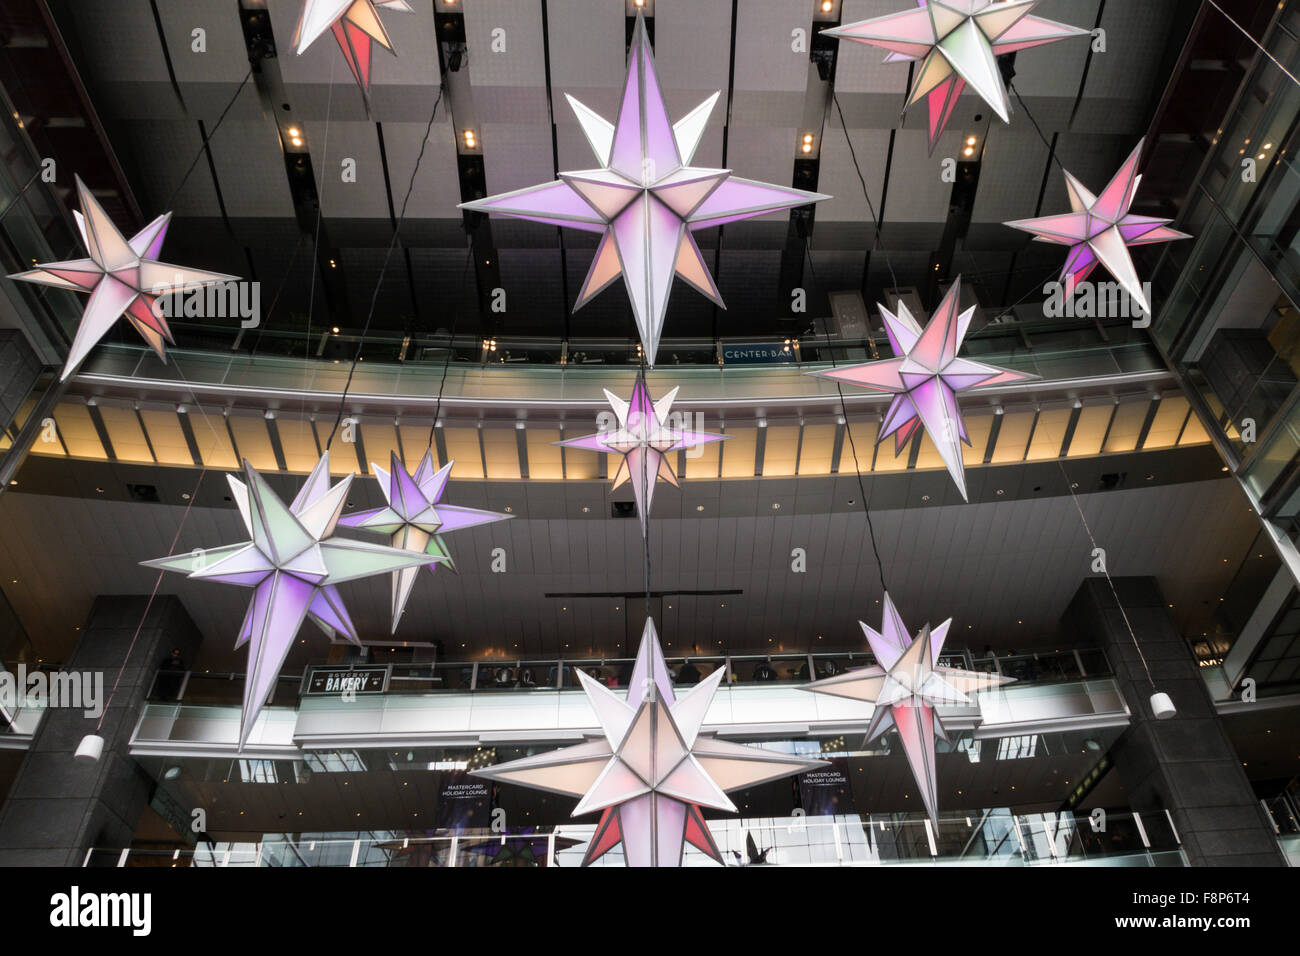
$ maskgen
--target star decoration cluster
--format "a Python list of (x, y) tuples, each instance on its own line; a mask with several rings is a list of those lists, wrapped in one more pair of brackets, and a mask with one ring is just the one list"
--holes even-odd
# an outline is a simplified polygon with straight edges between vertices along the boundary
[(917, 64), (905, 109), (924, 99), (929, 113), (928, 134), (931, 153), (950, 119), (960, 96), (968, 84), (1005, 123), (1011, 121), (1008, 94), (996, 57), (1072, 37), (1089, 36), (1089, 31), (1029, 15), (1040, 0), (918, 0), (918, 8), (828, 29), (823, 34), (889, 50), (886, 62), (913, 62)]
[(669, 454), (723, 440), (729, 436), (671, 428), (670, 409), (678, 391), (675, 387), (656, 402), (652, 400), (643, 375), (639, 373), (630, 400), (626, 403), (608, 390), (603, 390), (617, 418), (618, 427), (612, 430), (565, 441), (557, 444), (603, 453), (615, 453), (623, 456), (611, 486), (616, 489), (626, 481), (632, 485), (643, 535), (648, 534), (648, 521), (656, 483), (660, 478), (676, 486), (678, 482)]
[(588, 864), (621, 842), (628, 866), (679, 866), (687, 842), (722, 862), (698, 808), (735, 812), (736, 807), (725, 793), (825, 766), (826, 762), (725, 742), (700, 730), (725, 669), (718, 668), (683, 696), (676, 697), (652, 619), (647, 619), (625, 700), (579, 670), (578, 674), (603, 733), (600, 738), (560, 750), (472, 771), (475, 775), (580, 798), (573, 816), (605, 810), (584, 862)]
[(960, 276), (952, 284), (924, 331), (900, 299), (896, 313), (879, 306), (895, 358), (813, 372), (818, 376), (859, 385), (877, 391), (890, 393), (893, 397), (881, 425), (878, 443), (893, 435), (896, 439), (896, 454), (901, 452), (918, 428), (925, 428), (965, 500), (967, 496), (961, 444), (971, 444), (956, 396), (966, 390), (1035, 379), (1036, 375), (1003, 369), (957, 356), (976, 309), (960, 310)]
[(937, 828), (937, 783), (934, 740), (936, 734), (946, 741), (950, 740), (935, 710), (938, 705), (970, 704), (968, 694), (1011, 682), (1011, 678), (939, 665), (939, 658), (952, 622), (950, 618), (931, 630), (928, 624), (912, 639), (888, 593), (884, 595), (882, 630), (877, 631), (860, 621), (877, 664), (813, 682), (805, 686), (808, 691), (873, 703), (875, 709), (867, 730), (867, 745), (893, 728), (898, 732), (908, 762), (921, 793), (929, 817)]
[[(434, 466), (433, 451), (425, 453), (413, 475), (409, 474), (395, 451), (391, 455), (390, 469), (386, 471), (373, 461), (371, 467), (377, 477), (388, 505), (341, 517), (341, 526), (361, 529), (391, 535), (391, 547), (428, 555), (431, 562), (426, 566), (432, 575), (440, 565), (455, 572), (455, 567), (442, 536), (458, 530), (512, 518), (512, 514), (504, 514), (440, 503), (455, 462), (451, 461), (439, 469)], [(392, 572), (392, 630), (395, 634), (420, 569), (415, 566)]]
[(8, 276), (12, 279), (73, 291), (91, 293), (60, 377), (66, 380), (119, 318), (124, 316), (162, 360), (166, 360), (165, 344), (173, 341), (167, 320), (155, 304), (159, 296), (239, 279), (235, 276), (184, 268), (158, 260), (171, 218), (171, 212), (160, 216), (127, 241), (83, 182), (78, 176), (76, 186), (82, 211), (73, 214), (89, 258), (39, 264), (35, 269)]
[(724, 305), (692, 232), (827, 199), (827, 195), (737, 178), (728, 170), (690, 166), (718, 93), (673, 125), (669, 119), (643, 18), (639, 14), (617, 119), (613, 125), (573, 98), (567, 97), (602, 168), (560, 174), (560, 180), (461, 204), (461, 208), (574, 228), (601, 234), (594, 260), (576, 300), (578, 309), (622, 275), (648, 364), (654, 365), (675, 274), (720, 306)]
[(1033, 234), (1036, 241), (1068, 246), (1069, 250), (1060, 276), (1067, 295), (1072, 295), (1076, 284), (1085, 280), (1099, 264), (1105, 267), (1144, 313), (1150, 314), (1150, 305), (1129, 253), (1129, 247), (1189, 238), (1188, 234), (1169, 228), (1170, 220), (1132, 214), (1130, 210), (1141, 181), (1137, 171), (1144, 143), (1140, 141), (1120, 169), (1100, 194), (1095, 196), (1066, 170), (1064, 174), (1072, 212), (1064, 214), (1007, 222), (1006, 226)]
[(231, 491), (251, 541), (141, 562), (146, 566), (185, 573), (192, 579), (213, 581), (255, 589), (235, 646), (249, 645), (248, 671), (245, 684), (239, 744), (242, 749), (277, 680), (281, 668), (306, 616), (314, 619), (328, 634), (340, 633), (355, 644), (360, 641), (337, 587), (340, 583), (448, 560), (443, 557), (334, 536), (354, 476), (349, 475), (331, 487), (328, 451), (321, 458), (288, 508), (260, 474), (245, 461), (245, 482), (228, 475)]

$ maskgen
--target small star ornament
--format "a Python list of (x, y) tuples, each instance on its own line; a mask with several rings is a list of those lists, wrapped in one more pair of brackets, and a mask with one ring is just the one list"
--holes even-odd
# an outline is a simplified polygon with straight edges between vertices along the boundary
[(461, 208), (601, 233), (594, 261), (574, 305), (580, 308), (622, 275), (648, 364), (654, 365), (675, 274), (721, 307), (725, 307), (692, 232), (824, 200), (830, 196), (733, 177), (730, 170), (690, 166), (718, 92), (675, 124), (670, 123), (642, 14), (638, 15), (616, 124), (611, 124), (572, 97), (567, 97), (602, 168), (560, 174), (560, 180), (461, 204)]
[(647, 620), (625, 700), (580, 670), (578, 674), (603, 736), (571, 747), (472, 771), (472, 775), (580, 798), (572, 816), (605, 810), (588, 850), (584, 866), (621, 843), (628, 866), (681, 866), (685, 843), (691, 843), (720, 863), (722, 859), (700, 813), (700, 807), (737, 812), (727, 793), (824, 766), (828, 763), (723, 741), (701, 731), (709, 706), (726, 669), (719, 667), (682, 697), (676, 697), (653, 621)]
[(918, 428), (925, 428), (965, 500), (967, 496), (961, 444), (971, 444), (956, 396), (967, 390), (1036, 379), (1036, 375), (1008, 370), (957, 356), (976, 309), (959, 310), (961, 279), (957, 277), (923, 331), (901, 299), (896, 313), (878, 305), (894, 354), (894, 358), (809, 373), (894, 395), (880, 428), (878, 443), (894, 434), (897, 454), (901, 452)]
[(124, 316), (165, 363), (165, 344), (174, 342), (166, 318), (156, 304), (157, 297), (219, 283), (238, 281), (238, 277), (175, 266), (158, 260), (172, 214), (161, 215), (128, 240), (122, 235), (79, 176), (75, 180), (82, 211), (73, 214), (89, 258), (40, 264), (35, 269), (8, 276), (12, 279), (73, 291), (91, 293), (59, 379), (66, 381), (118, 319)]
[(368, 94), (370, 87), (373, 48), (375, 44), (392, 53), (393, 45), (378, 14), (379, 8), (410, 13), (412, 9), (406, 0), (306, 0), (294, 37), (295, 52), (300, 55), (327, 30), (331, 30), (358, 85)]
[(141, 562), (145, 566), (185, 573), (192, 579), (213, 581), (255, 589), (235, 646), (249, 645), (248, 671), (245, 684), (239, 741), (241, 750), (276, 683), (280, 670), (306, 616), (313, 618), (328, 634), (341, 633), (355, 645), (361, 642), (337, 589), (340, 583), (442, 561), (447, 558), (334, 536), (354, 476), (350, 475), (331, 487), (328, 451), (322, 457), (288, 508), (260, 474), (245, 461), (245, 482), (228, 475), (232, 493), (251, 541)]
[(1143, 313), (1150, 315), (1150, 305), (1129, 253), (1129, 247), (1189, 238), (1188, 234), (1167, 227), (1172, 220), (1136, 215), (1129, 212), (1141, 180), (1137, 170), (1144, 144), (1141, 140), (1102, 193), (1094, 196), (1069, 171), (1064, 172), (1072, 213), (1008, 222), (1004, 225), (1035, 235), (1036, 240), (1070, 247), (1060, 277), (1067, 295), (1072, 295), (1077, 283), (1084, 281), (1099, 264), (1106, 268)]
[[(392, 547), (431, 556), (428, 571), (433, 574), (440, 565), (452, 571), (456, 570), (442, 535), (462, 529), (513, 518), (512, 514), (504, 514), (440, 503), (455, 462), (450, 461), (440, 469), (435, 467), (431, 450), (425, 453), (413, 475), (408, 473), (396, 452), (392, 453), (388, 472), (372, 461), (371, 467), (377, 478), (388, 505), (342, 517), (338, 523), (342, 526), (390, 534)], [(420, 569), (417, 565), (397, 571), (392, 574), (392, 633), (396, 631)]]
[(656, 481), (661, 478), (677, 487), (678, 481), (669, 454), (722, 440), (728, 436), (675, 428), (670, 409), (679, 388), (674, 388), (655, 403), (651, 398), (643, 375), (639, 373), (630, 400), (626, 403), (608, 390), (603, 390), (617, 418), (617, 428), (596, 434), (560, 442), (556, 444), (603, 453), (616, 453), (622, 456), (611, 490), (629, 481), (632, 485), (643, 535), (647, 534), (649, 517)]
[(918, 8), (824, 30), (824, 35), (866, 44), (890, 51), (885, 62), (916, 62), (917, 66), (905, 110), (924, 98), (929, 112), (928, 133), (931, 153), (950, 119), (962, 92), (968, 84), (1004, 122), (1009, 122), (1009, 99), (996, 57), (1072, 37), (1089, 35), (1089, 31), (1028, 15), (1040, 0), (918, 0)]
[(892, 729), (896, 729), (931, 822), (937, 827), (937, 785), (934, 737), (950, 740), (935, 710), (936, 706), (970, 704), (969, 694), (1010, 682), (1014, 679), (939, 665), (939, 658), (951, 624), (951, 618), (931, 630), (928, 624), (912, 639), (889, 595), (885, 593), (882, 630), (878, 632), (860, 621), (877, 664), (806, 684), (804, 690), (872, 703), (875, 708), (866, 734), (867, 745)]

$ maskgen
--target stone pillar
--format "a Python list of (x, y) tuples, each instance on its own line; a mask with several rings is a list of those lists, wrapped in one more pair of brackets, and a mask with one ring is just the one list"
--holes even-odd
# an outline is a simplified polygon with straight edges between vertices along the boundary
[(1178, 713), (1165, 721), (1153, 718), (1149, 698), (1154, 691), (1106, 579), (1100, 576), (1084, 580), (1072, 601), (1062, 623), (1082, 641), (1102, 645), (1132, 715), (1132, 724), (1112, 749), (1115, 769), (1121, 776), (1133, 810), (1143, 812), (1169, 809), (1191, 866), (1285, 866), (1272, 826), (1254, 794), (1239, 759), (1227, 735), (1190, 648), (1174, 626), (1156, 580), (1148, 577), (1114, 579), (1116, 588), (1158, 690), (1170, 695)]
[(175, 648), (180, 648), (185, 664), (192, 665), (202, 637), (177, 596), (157, 596), (146, 614), (147, 596), (101, 596), (95, 601), (80, 640), (66, 665), (67, 671), (103, 674), (103, 699), (106, 703), (124, 658), (127, 663), (98, 732), (105, 740), (103, 755), (98, 762), (75, 759), (73, 754), (84, 735), (96, 733), (97, 719), (84, 717), (82, 709), (51, 708), (44, 716), (0, 813), (0, 866), (82, 866), (88, 847), (123, 848), (130, 845), (140, 814), (151, 798), (154, 782), (128, 753), (128, 743), (159, 664)]

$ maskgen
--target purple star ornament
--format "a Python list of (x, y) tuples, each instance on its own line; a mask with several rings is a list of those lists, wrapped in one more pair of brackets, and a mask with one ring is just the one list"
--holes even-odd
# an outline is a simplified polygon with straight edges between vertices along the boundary
[(617, 417), (617, 428), (580, 438), (562, 441), (556, 444), (607, 454), (614, 453), (623, 455), (611, 488), (629, 481), (632, 485), (643, 535), (647, 534), (647, 526), (656, 482), (660, 478), (676, 486), (678, 482), (669, 454), (710, 443), (725, 440), (727, 436), (674, 428), (669, 411), (679, 389), (674, 388), (656, 402), (651, 399), (644, 377), (639, 372), (630, 401), (624, 402), (607, 389), (605, 394)]
[(860, 621), (877, 664), (806, 684), (804, 690), (872, 703), (875, 707), (867, 731), (867, 745), (894, 727), (898, 732), (909, 764), (931, 821), (937, 827), (937, 785), (934, 737), (950, 740), (935, 710), (938, 704), (956, 705), (972, 703), (967, 695), (1013, 681), (1000, 675), (981, 673), (939, 665), (939, 658), (951, 624), (951, 618), (931, 630), (928, 624), (912, 639), (889, 595), (885, 594), (881, 632)]
[[(512, 518), (512, 514), (504, 514), (440, 503), (455, 461), (450, 461), (440, 469), (435, 468), (432, 450), (428, 450), (411, 476), (396, 453), (392, 452), (390, 470), (386, 471), (374, 462), (370, 463), (388, 505), (341, 517), (339, 525), (391, 535), (391, 547), (430, 555), (429, 572), (434, 573), (440, 564), (452, 571), (456, 569), (441, 535), (467, 528)], [(392, 574), (392, 632), (396, 631), (419, 571), (419, 567), (407, 567)]]
[(669, 119), (642, 15), (638, 14), (617, 121), (613, 125), (573, 98), (568, 97), (601, 168), (562, 173), (557, 181), (461, 204), (461, 208), (584, 230), (601, 235), (594, 260), (574, 306), (578, 309), (622, 275), (648, 363), (654, 365), (674, 274), (722, 307), (723, 303), (692, 232), (824, 200), (826, 195), (732, 177), (730, 170), (690, 166), (718, 93), (674, 124)]
[(255, 589), (235, 646), (249, 645), (248, 672), (245, 685), (239, 742), (241, 750), (276, 683), (281, 668), (305, 618), (310, 617), (330, 634), (338, 632), (355, 644), (361, 642), (336, 586), (344, 582), (421, 566), (439, 558), (368, 542), (334, 537), (353, 475), (330, 487), (328, 451), (322, 457), (290, 506), (286, 507), (264, 478), (245, 461), (245, 482), (228, 475), (233, 496), (251, 541), (141, 562), (146, 566), (185, 573), (192, 579), (213, 581)]

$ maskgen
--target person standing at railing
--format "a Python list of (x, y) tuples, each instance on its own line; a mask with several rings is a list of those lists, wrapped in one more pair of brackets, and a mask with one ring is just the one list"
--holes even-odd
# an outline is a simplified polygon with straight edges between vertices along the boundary
[(179, 648), (173, 648), (169, 656), (161, 662), (155, 684), (155, 692), (158, 697), (168, 700), (177, 700), (181, 692), (183, 681), (183, 674), (186, 669)]

